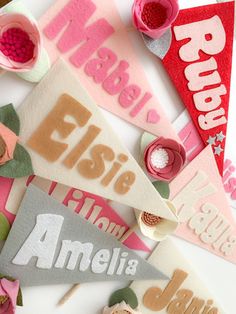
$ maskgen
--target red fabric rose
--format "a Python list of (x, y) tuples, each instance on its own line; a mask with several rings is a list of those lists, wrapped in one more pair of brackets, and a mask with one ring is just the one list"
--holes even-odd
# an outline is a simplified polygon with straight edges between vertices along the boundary
[(144, 159), (146, 168), (149, 175), (158, 180), (163, 181), (171, 181), (179, 172), (182, 168), (185, 162), (186, 158), (186, 153), (182, 145), (175, 141), (171, 139), (166, 139), (162, 137), (156, 139), (147, 146), (144, 153)]

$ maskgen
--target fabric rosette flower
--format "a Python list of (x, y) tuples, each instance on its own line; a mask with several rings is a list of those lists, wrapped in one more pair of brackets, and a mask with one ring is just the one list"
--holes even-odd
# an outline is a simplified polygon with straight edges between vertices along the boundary
[[(136, 217), (140, 230), (144, 236), (145, 236), (153, 240), (158, 242), (162, 241), (176, 230), (178, 226), (178, 222), (173, 221), (156, 216), (146, 212), (142, 212), (138, 210), (135, 210), (135, 213)], [(168, 200), (166, 200), (166, 202), (171, 211), (175, 214), (177, 212), (175, 208), (172, 203)]]
[(39, 30), (36, 23), (23, 14), (17, 13), (1, 13), (0, 16), (0, 67), (7, 71), (18, 72), (26, 72), (32, 70), (36, 64), (40, 56), (41, 52), (41, 38)]
[(154, 140), (149, 144), (147, 146), (144, 152), (144, 160), (146, 169), (149, 175), (157, 180), (169, 182), (177, 175), (184, 165), (186, 160), (186, 153), (184, 147), (176, 141), (171, 139), (166, 139), (161, 137)]
[(22, 297), (19, 281), (11, 278), (0, 275), (0, 314), (14, 314), (16, 310), (16, 306), (19, 305), (19, 306), (23, 306)]
[(13, 157), (17, 141), (18, 141), (18, 136), (12, 131), (3, 124), (0, 121), (0, 166), (13, 159)]
[(135, 0), (132, 9), (134, 26), (141, 32), (154, 39), (158, 39), (170, 28), (172, 24), (178, 16), (179, 9), (178, 0)]
[(133, 309), (127, 304), (123, 301), (119, 304), (117, 304), (111, 307), (105, 307), (103, 311), (103, 314), (142, 314), (138, 311)]
[(26, 150), (18, 143), (18, 137), (20, 129), (20, 122), (17, 114), (12, 104), (0, 107), (0, 176), (8, 178), (17, 178), (31, 175), (33, 172), (31, 160), (30, 156)]

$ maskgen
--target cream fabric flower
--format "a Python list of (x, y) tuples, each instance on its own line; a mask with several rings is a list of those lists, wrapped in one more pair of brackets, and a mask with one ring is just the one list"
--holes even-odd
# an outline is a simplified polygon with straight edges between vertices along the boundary
[[(178, 226), (178, 222), (171, 221), (166, 219), (162, 218), (137, 210), (135, 210), (135, 213), (138, 224), (142, 234), (151, 239), (155, 241), (163, 241), (167, 236), (171, 234), (176, 230)], [(171, 211), (176, 214), (176, 210), (172, 203), (168, 200), (166, 200), (166, 202)]]
[(103, 314), (142, 314), (141, 312), (137, 312), (139, 311), (133, 309), (123, 301), (119, 304), (117, 304), (111, 307), (105, 307), (103, 311)]

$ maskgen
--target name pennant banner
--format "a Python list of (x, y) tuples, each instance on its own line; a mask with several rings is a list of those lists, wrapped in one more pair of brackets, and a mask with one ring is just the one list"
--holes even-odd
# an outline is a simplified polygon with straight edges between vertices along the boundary
[(44, 45), (53, 64), (59, 57), (63, 57), (69, 64), (83, 85), (96, 101), (98, 105), (140, 128), (158, 136), (165, 135), (165, 137), (173, 138), (179, 140), (170, 122), (167, 118), (156, 97), (154, 96), (143, 69), (142, 65), (135, 52), (135, 50), (130, 41), (126, 27), (121, 20), (120, 16), (113, 0), (62, 0), (56, 2), (46, 13), (40, 20), (40, 27), (43, 35)]
[(69, 211), (68, 208), (54, 200), (54, 199), (34, 186), (30, 185), (22, 202), (15, 221), (0, 256), (0, 272), (4, 274), (20, 280), (22, 286), (31, 286), (104, 281), (128, 281), (138, 279), (144, 280), (153, 278), (160, 279), (168, 278), (151, 265), (127, 248), (113, 237), (103, 232), (79, 216), (74, 213)]
[[(103, 231), (114, 236), (119, 240), (130, 228), (128, 223), (120, 216), (119, 212), (115, 210), (114, 205), (112, 208), (105, 199), (96, 195), (63, 185), (35, 176), (34, 177), (15, 179), (14, 181), (9, 196), (4, 205), (5, 211), (11, 215), (16, 215), (28, 185), (32, 183), (43, 191), (87, 220)], [(129, 248), (135, 250), (139, 250), (147, 252), (151, 251), (137, 233), (133, 232), (123, 244)]]
[(170, 279), (168, 282), (161, 280), (153, 280), (142, 282), (133, 282), (131, 286), (137, 296), (139, 303), (139, 309), (142, 314), (149, 314), (158, 313), (162, 314), (191, 313), (214, 314), (223, 314), (225, 312), (216, 301), (192, 267), (177, 248), (171, 239), (167, 239), (159, 244), (148, 260), (152, 265), (157, 267), (167, 274)]
[(172, 26), (172, 38), (170, 47), (167, 52), (162, 61), (189, 112), (192, 119), (205, 145), (211, 144), (220, 174), (222, 175), (223, 171), (224, 157), (227, 127), (230, 92), (233, 41), (234, 31), (234, 1), (221, 3), (187, 9), (180, 11), (178, 17)]
[[(186, 109), (177, 119), (173, 124), (185, 148), (188, 162), (191, 162), (205, 147), (203, 142), (198, 132)], [(236, 177), (235, 173), (236, 169), (235, 165), (236, 163), (236, 159), (234, 158), (235, 140), (235, 136), (229, 136), (229, 131), (228, 134), (226, 150), (226, 156), (224, 164), (224, 169), (222, 179), (222, 181), (226, 195), (227, 195), (230, 202), (230, 206), (236, 210)], [(234, 120), (235, 115), (231, 115), (233, 116), (232, 122), (231, 120), (232, 125), (235, 123)]]
[(34, 172), (38, 176), (100, 196), (153, 214), (176, 222), (177, 218), (171, 211), (165, 201), (156, 190), (135, 160), (120, 141), (96, 105), (89, 97), (76, 78), (64, 62), (59, 60), (41, 82), (37, 85), (18, 110), (21, 126), (21, 141), (31, 156)]
[(171, 182), (170, 187), (171, 194), (170, 198), (177, 210), (180, 224), (175, 234), (180, 237), (209, 251), (233, 263), (236, 263), (236, 223), (227, 199), (222, 182), (222, 178), (219, 174), (211, 147), (207, 146), (193, 161), (189, 163), (183, 171)]

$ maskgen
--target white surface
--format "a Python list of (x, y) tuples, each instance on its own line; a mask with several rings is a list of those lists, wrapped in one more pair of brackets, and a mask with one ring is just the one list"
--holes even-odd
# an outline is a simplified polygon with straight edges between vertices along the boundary
[[(23, 290), (24, 300), (25, 307), (16, 309), (18, 314), (100, 314), (101, 310), (107, 303), (109, 296), (116, 288), (123, 287), (125, 283), (98, 283), (94, 284), (83, 284), (71, 300), (65, 306), (58, 308), (56, 304), (61, 296), (66, 292), (69, 287), (68, 285), (34, 288), (28, 288)], [(184, 255), (189, 259), (217, 300), (221, 303), (227, 314), (236, 314), (236, 266), (229, 263), (197, 247), (178, 239), (174, 239), (175, 243), (179, 246)], [(145, 69), (154, 91), (166, 110), (169, 118), (173, 121), (183, 109), (181, 101), (159, 61), (146, 50), (138, 34), (133, 31), (130, 35), (135, 45), (138, 54), (143, 63)], [(33, 84), (27, 83), (13, 74), (7, 74), (0, 78), (0, 106), (11, 102), (18, 106), (33, 87)], [(134, 156), (138, 159), (138, 148), (141, 131), (134, 127), (108, 113), (104, 114), (112, 121), (112, 125), (125, 144)], [(39, 17), (55, 0), (22, 0), (29, 8), (36, 17)], [(133, 0), (116, 0), (117, 5), (126, 24), (130, 26), (130, 10)], [(212, 0), (179, 0), (181, 8), (216, 2)], [(235, 87), (233, 87), (231, 92), (235, 92)], [(231, 123), (232, 129), (236, 126)], [(235, 97), (232, 97), (232, 104)]]

